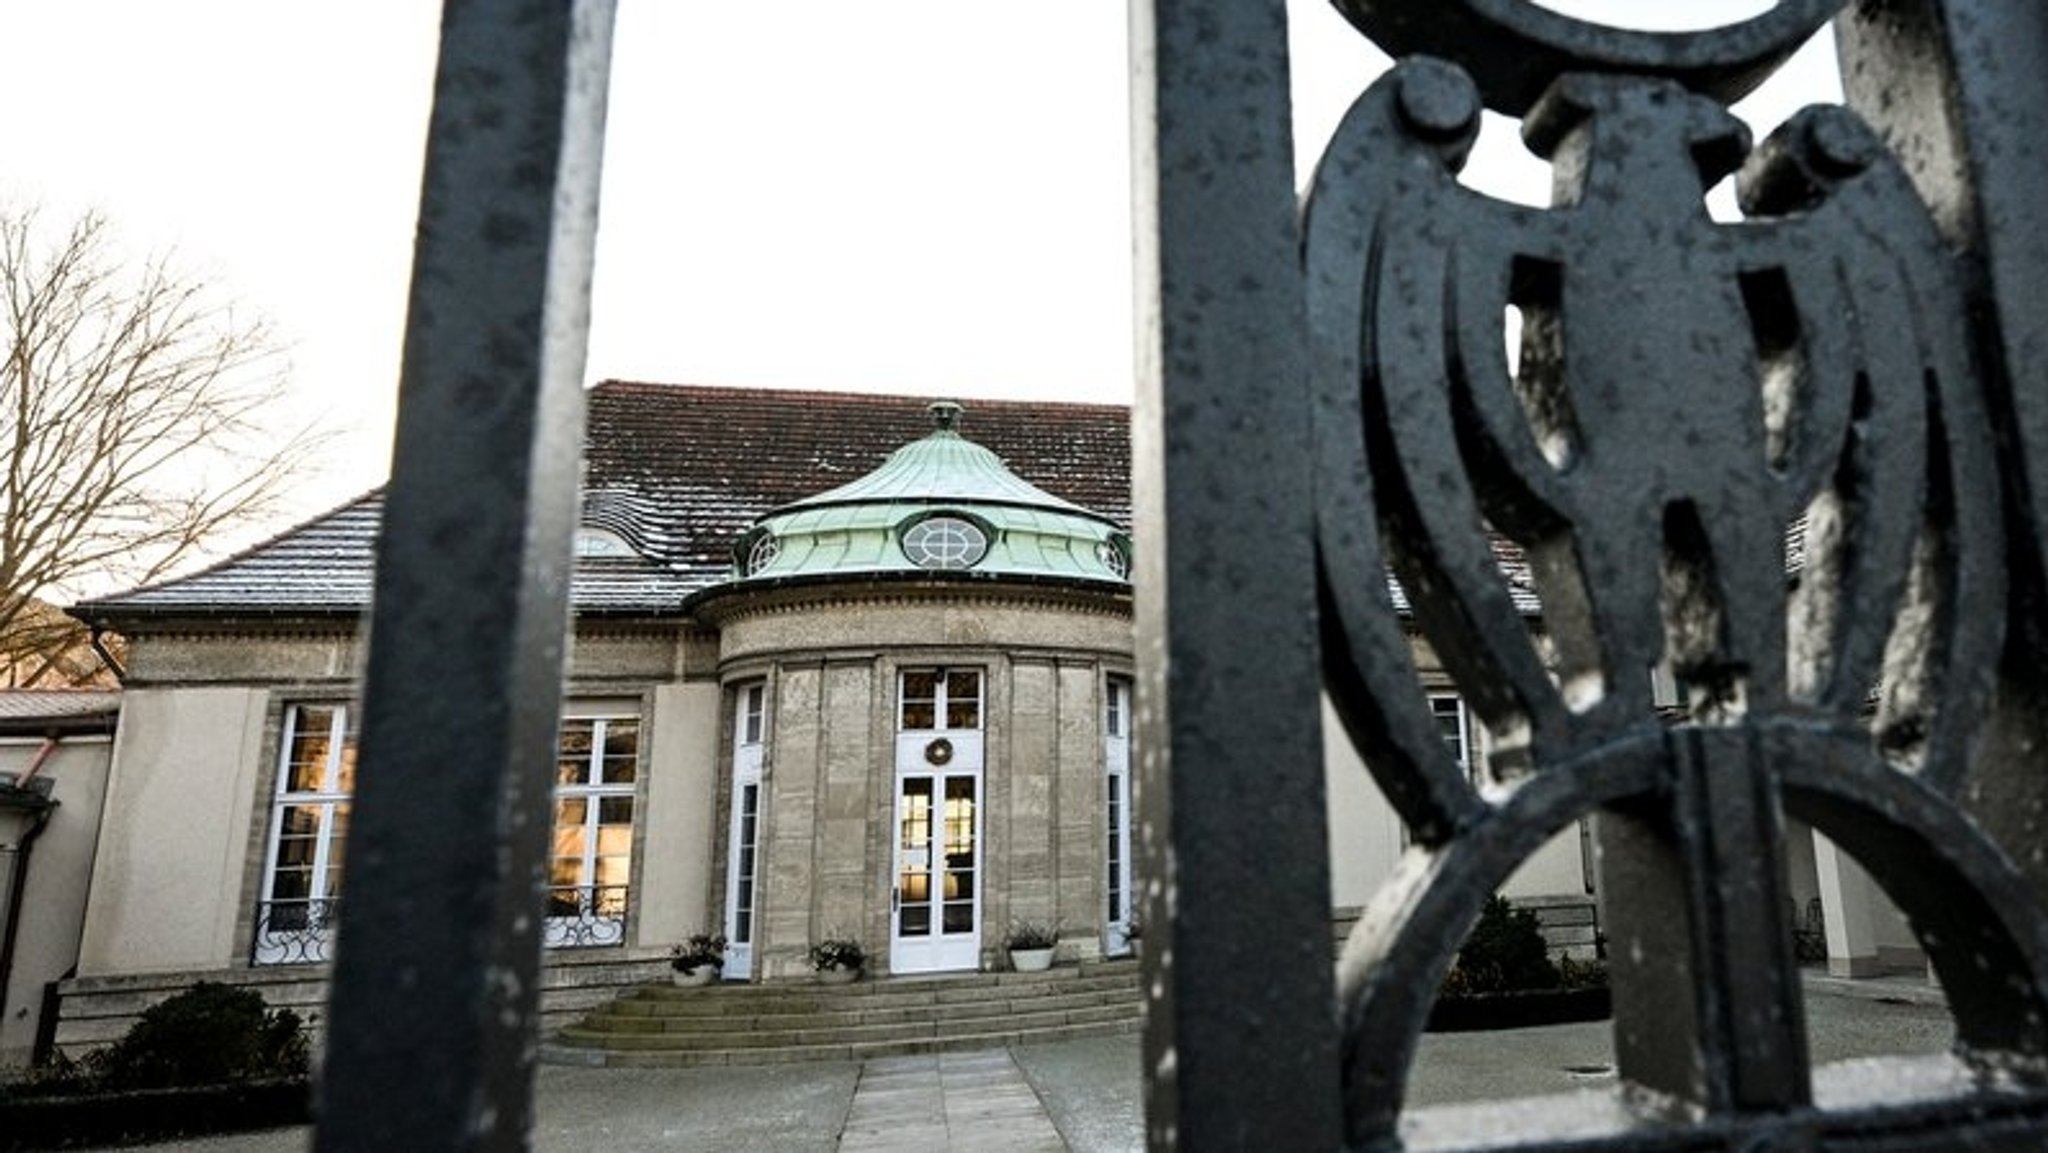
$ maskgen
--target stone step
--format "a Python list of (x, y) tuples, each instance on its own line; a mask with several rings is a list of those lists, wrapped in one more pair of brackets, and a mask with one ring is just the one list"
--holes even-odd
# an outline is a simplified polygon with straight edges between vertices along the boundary
[(661, 1049), (743, 1049), (842, 1044), (934, 1038), (993, 1031), (1051, 1030), (1073, 1025), (1095, 1025), (1132, 1020), (1142, 1012), (1138, 1005), (1091, 1006), (967, 1018), (938, 1017), (890, 1023), (849, 1024), (820, 1021), (793, 1021), (772, 1029), (707, 1031), (673, 1027), (656, 1031), (607, 1029), (601, 1026), (575, 1025), (561, 1030), (558, 1037), (563, 1043), (595, 1045), (618, 1051), (643, 1051)]
[(765, 1006), (761, 1012), (706, 1015), (644, 1013), (627, 1003), (597, 1009), (579, 1023), (585, 1029), (624, 1033), (690, 1032), (713, 1034), (778, 1030), (793, 1027), (883, 1025), (999, 1017), (1025, 1013), (1070, 1012), (1107, 1008), (1135, 1008), (1142, 999), (1135, 985), (1119, 990), (1089, 991), (1031, 998), (998, 998), (977, 1002), (894, 1004), (877, 1007), (849, 1005), (806, 1013)]
[(1015, 1002), (1085, 993), (1112, 994), (1134, 989), (1135, 967), (1091, 966), (1074, 975), (1024, 974), (973, 975), (953, 979), (897, 978), (857, 982), (843, 986), (726, 984), (684, 989), (665, 984), (643, 984), (629, 989), (610, 1006), (621, 1015), (664, 1016), (758, 1016), (893, 1008), (937, 1004), (968, 1004), (1000, 999)]
[(618, 1017), (714, 1022), (724, 1018), (751, 1020), (788, 1016), (809, 1016), (821, 1014), (878, 1014), (960, 1006), (1006, 1005), (1021, 1008), (1054, 1002), (1119, 1000), (1137, 996), (1136, 982), (1129, 979), (1116, 982), (1093, 982), (1020, 990), (1010, 987), (977, 988), (970, 994), (952, 992), (829, 998), (750, 994), (745, 990), (713, 991), (678, 990), (645, 986), (629, 990), (600, 1010)]
[(1142, 1019), (1143, 1005), (1136, 961), (1127, 960), (1061, 967), (1039, 974), (973, 974), (870, 980), (842, 986), (774, 984), (677, 988), (666, 984), (637, 986), (558, 1031), (544, 1049), (546, 1060), (584, 1064), (696, 1064), (845, 1059), (917, 1053), (1135, 1030)]
[(861, 1061), (875, 1058), (1008, 1047), (1013, 1045), (1055, 1042), (1084, 1037), (1131, 1034), (1142, 1029), (1141, 1017), (1111, 1022), (1067, 1025), (1057, 1028), (991, 1030), (943, 1037), (795, 1045), (773, 1048), (746, 1048), (624, 1051), (568, 1046), (556, 1043), (542, 1045), (541, 1059), (550, 1063), (623, 1068), (663, 1068), (717, 1065), (759, 1065), (814, 1061)]

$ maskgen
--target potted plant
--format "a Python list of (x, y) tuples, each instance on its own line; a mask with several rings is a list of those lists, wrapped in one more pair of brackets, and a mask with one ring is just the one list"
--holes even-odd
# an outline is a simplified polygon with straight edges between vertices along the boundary
[(1049, 968), (1059, 936), (1059, 927), (1023, 920), (1014, 921), (1006, 939), (1006, 944), (1014, 970), (1021, 972), (1038, 972)]
[(697, 933), (691, 936), (671, 950), (672, 981), (679, 986), (700, 986), (712, 983), (721, 977), (726, 939), (722, 934)]
[(865, 963), (865, 953), (859, 942), (851, 938), (828, 937), (812, 945), (808, 952), (809, 962), (824, 983), (847, 983), (858, 978)]

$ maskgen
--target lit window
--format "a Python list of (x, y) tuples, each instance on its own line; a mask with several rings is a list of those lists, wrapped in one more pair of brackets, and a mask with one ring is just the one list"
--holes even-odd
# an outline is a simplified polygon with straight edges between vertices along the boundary
[(636, 717), (567, 717), (562, 723), (557, 759), (556, 801), (547, 902), (546, 942), (550, 947), (622, 944), (630, 881), (634, 799), (639, 757), (639, 723)]
[(982, 675), (978, 669), (955, 669), (906, 670), (901, 677), (900, 728), (906, 731), (979, 729)]
[[(353, 707), (341, 704), (296, 704), (285, 710), (264, 877), (256, 911), (251, 963), (263, 965), (327, 962), (340, 915), (346, 836), (357, 750)], [(550, 946), (622, 944), (630, 874), (634, 795), (639, 763), (638, 719), (630, 716), (572, 716), (563, 721), (558, 756), (556, 804), (545, 941)]]
[(352, 791), (356, 749), (349, 708), (341, 705), (296, 705), (286, 710), (265, 880), (257, 910), (251, 962), (258, 964), (314, 963), (330, 959), (332, 931), (339, 915), (347, 821)]
[(989, 539), (980, 527), (962, 518), (942, 515), (929, 517), (910, 526), (902, 532), (902, 547), (905, 554), (914, 564), (925, 568), (955, 570), (970, 568), (986, 556)]

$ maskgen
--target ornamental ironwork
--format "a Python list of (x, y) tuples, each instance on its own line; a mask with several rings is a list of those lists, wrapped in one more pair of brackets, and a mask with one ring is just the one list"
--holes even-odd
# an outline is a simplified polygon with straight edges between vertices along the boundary
[(340, 919), (341, 901), (336, 898), (260, 901), (256, 904), (250, 964), (260, 966), (325, 963), (331, 960)]
[[(1339, 9), (1402, 62), (1358, 98), (1324, 151), (1303, 214), (1304, 275), (1318, 452), (1317, 530), (1330, 684), (1339, 715), (1418, 845), (1347, 945), (1338, 976), (1344, 1139), (1355, 1149), (1478, 1140), (1466, 1121), (1401, 1114), (1407, 1071), (1436, 989), (1484, 901), (1545, 841), (1580, 818), (1593, 817), (1615, 988), (1616, 1096), (1582, 1096), (1525, 1114), (1516, 1148), (1703, 1148), (1840, 1148), (1892, 1128), (2041, 1114), (2048, 1089), (2048, 928), (2039, 893), (1964, 807), (2004, 639), (2006, 541), (1984, 374), (1975, 362), (1961, 271), (1903, 165), (1876, 131), (1846, 107), (1808, 107), (1756, 146), (1725, 104), (1758, 84), (1839, 5), (1799, 0), (1736, 26), (1683, 35), (1615, 31), (1505, 0), (1427, 5), (1340, 0)], [(1949, 997), (1959, 1036), (1954, 1056), (1880, 1077), (1811, 1069), (1781, 859), (1786, 816), (1806, 822), (1860, 859), (1907, 915)], [(1493, 781), (1472, 784), (1440, 739), (1382, 577), (1392, 567), (1422, 632), (1495, 738)], [(1525, 209), (1468, 190), (1455, 178), (1487, 108), (1523, 117), (1524, 139), (1555, 168), (1554, 206)], [(1495, 560), (1494, 533), (1522, 547), (1543, 602), (1543, 644), (1522, 621)], [(1652, 703), (1652, 671), (1662, 665), (1686, 688), (1687, 717), (1668, 724)], [(1744, 218), (1711, 220), (1703, 194), (1732, 173)], [(1507, 357), (1502, 317), (1519, 312), (1519, 363)]]

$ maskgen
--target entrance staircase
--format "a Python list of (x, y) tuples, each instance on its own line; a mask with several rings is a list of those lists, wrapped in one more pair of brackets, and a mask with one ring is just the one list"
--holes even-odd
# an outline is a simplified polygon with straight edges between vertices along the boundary
[(1139, 1031), (1143, 1019), (1138, 962), (1123, 959), (1059, 966), (1042, 973), (978, 973), (867, 979), (840, 986), (811, 983), (726, 984), (691, 989), (655, 983), (634, 987), (560, 1032), (543, 1047), (542, 1059), (551, 1063), (638, 1067), (842, 1060), (971, 1049)]

